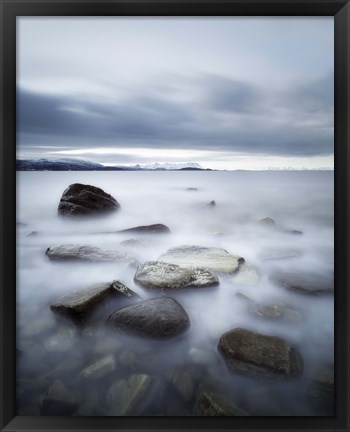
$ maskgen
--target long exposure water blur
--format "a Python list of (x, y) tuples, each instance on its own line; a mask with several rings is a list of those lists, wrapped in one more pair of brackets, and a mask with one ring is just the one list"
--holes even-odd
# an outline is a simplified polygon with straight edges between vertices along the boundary
[[(334, 269), (333, 171), (235, 171), (163, 172), (18, 172), (17, 178), (17, 410), (20, 415), (74, 415), (187, 416), (198, 415), (198, 400), (204, 391), (217, 394), (243, 415), (288, 416), (333, 415), (332, 375), (334, 364), (334, 324), (333, 295), (316, 296), (288, 290), (273, 283), (270, 277), (277, 269), (295, 272), (309, 271), (327, 279)], [(147, 291), (133, 281), (138, 263), (155, 260), (170, 248), (183, 245), (194, 245), (223, 248), (257, 269), (258, 279), (254, 284), (236, 282), (233, 278), (218, 275), (220, 286), (194, 290), (188, 289), (166, 293), (181, 304), (190, 317), (191, 327), (182, 334), (166, 341), (148, 339), (117, 332), (105, 326), (105, 320), (113, 311), (126, 305), (121, 301), (112, 301), (102, 306), (87, 325), (82, 327), (53, 313), (49, 306), (63, 295), (93, 284), (118, 280), (135, 292), (144, 300), (162, 296), (156, 292)], [(238, 374), (229, 369), (217, 347), (221, 334), (236, 328), (243, 328), (262, 334), (282, 337), (302, 354), (304, 364), (303, 375), (287, 380), (267, 380)], [(97, 186), (117, 199), (121, 206), (121, 210), (105, 217), (80, 219), (58, 217), (57, 208), (63, 192), (72, 182)], [(107, 263), (53, 262), (44, 254), (47, 248), (65, 244), (93, 245), (108, 250), (125, 251), (134, 257), (134, 262)], [(249, 302), (238, 292), (263, 304), (286, 304), (301, 314), (299, 320), (281, 320), (252, 313)], [(171, 234), (155, 234), (107, 233), (137, 226), (157, 223), (168, 225)], [(109, 355), (114, 366), (99, 376), (88, 378), (82, 376), (83, 370)], [(70, 411), (43, 404), (54, 382)], [(276, 223), (272, 228), (257, 221), (270, 217)], [(141, 243), (120, 244), (127, 239), (140, 239)], [(148, 385), (147, 377), (152, 377), (152, 386)]]

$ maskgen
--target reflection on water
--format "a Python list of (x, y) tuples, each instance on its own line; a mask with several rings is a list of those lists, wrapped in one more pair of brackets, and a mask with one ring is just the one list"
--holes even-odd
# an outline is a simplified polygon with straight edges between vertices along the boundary
[[(315, 296), (280, 287), (273, 283), (271, 276), (276, 270), (297, 273), (310, 272), (322, 280), (329, 277), (333, 270), (333, 172), (19, 172), (17, 218), (19, 222), (17, 241), (17, 406), (19, 415), (145, 415), (186, 416), (203, 414), (203, 406), (215, 405), (215, 397), (220, 397), (237, 415), (333, 415), (333, 295)], [(71, 321), (52, 313), (49, 306), (64, 294), (98, 283), (118, 280), (146, 300), (162, 295), (143, 288), (134, 282), (137, 263), (155, 260), (169, 249), (183, 244), (222, 248), (235, 255), (241, 256), (256, 273), (236, 280), (230, 276), (219, 275), (220, 286), (171, 292), (169, 296), (177, 300), (189, 314), (191, 325), (188, 331), (170, 340), (151, 340), (116, 332), (105, 326), (105, 319), (115, 310), (130, 303), (118, 299), (103, 303), (86, 326), (77, 326)], [(304, 360), (303, 376), (288, 380), (266, 380), (238, 374), (229, 370), (217, 347), (221, 334), (235, 328), (245, 328), (262, 334), (282, 337), (300, 352)], [(120, 211), (104, 218), (81, 220), (62, 219), (57, 216), (57, 206), (64, 189), (75, 181), (98, 186), (116, 198), (121, 205)], [(44, 254), (47, 248), (63, 244), (83, 244), (129, 253), (136, 262), (105, 263), (53, 262)], [(170, 228), (172, 234), (97, 234), (161, 222)], [(273, 218), (275, 225), (256, 222), (267, 217)], [(205, 206), (214, 200), (216, 205)]]

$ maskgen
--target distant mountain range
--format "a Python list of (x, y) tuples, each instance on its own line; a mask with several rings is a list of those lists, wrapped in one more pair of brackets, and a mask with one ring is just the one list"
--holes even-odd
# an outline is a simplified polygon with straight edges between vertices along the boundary
[(133, 166), (105, 166), (101, 164), (75, 159), (63, 158), (65, 159), (32, 159), (16, 160), (16, 170), (19, 171), (173, 171), (194, 170), (192, 171), (201, 170), (209, 170), (211, 169), (206, 169), (197, 163), (192, 162), (188, 163), (157, 163), (142, 165), (138, 164)]

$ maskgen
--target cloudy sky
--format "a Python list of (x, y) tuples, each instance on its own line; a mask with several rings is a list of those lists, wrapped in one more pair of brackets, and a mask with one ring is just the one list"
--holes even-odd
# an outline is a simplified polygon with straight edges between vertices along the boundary
[(197, 162), (205, 167), (223, 169), (302, 168), (333, 167), (334, 132), (333, 127), (333, 17), (309, 18), (239, 18), (116, 18), (112, 17), (90, 18), (48, 18), (18, 17), (17, 74), (17, 157), (22, 158), (77, 158), (111, 165), (160, 162)]

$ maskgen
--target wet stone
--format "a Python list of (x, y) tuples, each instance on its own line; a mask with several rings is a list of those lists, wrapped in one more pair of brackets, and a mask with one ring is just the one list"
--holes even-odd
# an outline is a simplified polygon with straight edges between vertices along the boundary
[(205, 269), (193, 267), (180, 267), (179, 265), (156, 261), (151, 261), (145, 263), (138, 267), (137, 271), (134, 278), (135, 282), (146, 288), (160, 291), (175, 290), (186, 288), (197, 288), (215, 286), (219, 284), (219, 281), (216, 275), (212, 272)]
[(237, 328), (226, 333), (221, 337), (218, 345), (218, 349), (224, 357), (229, 368), (233, 371), (238, 373), (262, 378), (266, 378), (278, 380), (300, 376), (303, 370), (303, 360), (299, 352), (294, 348), (285, 340), (279, 337), (263, 335), (244, 329)]
[(242, 410), (232, 405), (226, 400), (222, 396), (208, 392), (204, 392), (199, 398), (196, 404), (195, 409), (195, 415), (200, 416), (242, 416), (246, 415)]
[(276, 285), (295, 292), (302, 294), (318, 296), (323, 295), (332, 295), (334, 291), (334, 282), (333, 275), (329, 274), (325, 275), (312, 272), (299, 271), (295, 269), (294, 271), (283, 271), (281, 270), (273, 272), (270, 277), (270, 280)]
[(45, 252), (49, 259), (53, 261), (61, 261), (65, 262), (69, 261), (94, 262), (126, 262), (131, 260), (134, 258), (123, 252), (104, 250), (95, 246), (85, 245), (67, 244), (54, 247), (49, 247)]
[(236, 284), (249, 285), (257, 285), (260, 281), (260, 276), (258, 271), (257, 268), (251, 265), (245, 263), (240, 266), (238, 270), (235, 274), (231, 279), (232, 282)]
[(190, 325), (190, 320), (188, 315), (179, 303), (173, 299), (166, 297), (149, 300), (133, 305), (125, 307), (116, 311), (109, 316), (106, 322), (111, 328), (121, 330), (127, 333), (149, 338), (162, 339), (166, 339), (171, 338), (187, 330)]
[(116, 298), (118, 297), (126, 299), (138, 299), (139, 296), (119, 281), (113, 281), (108, 283), (96, 284), (88, 288), (78, 290), (59, 299), (54, 303), (50, 307), (52, 311), (68, 316), (75, 320), (80, 321), (88, 318), (96, 308), (98, 306), (108, 298)]
[(55, 380), (51, 385), (48, 390), (43, 400), (42, 409), (42, 415), (69, 415), (73, 413), (78, 407), (76, 399), (74, 396), (61, 381)]
[(94, 186), (76, 183), (69, 186), (63, 193), (58, 208), (58, 215), (67, 217), (86, 216), (94, 216), (113, 212), (120, 209), (120, 205), (116, 199), (99, 188)]
[(103, 377), (107, 375), (115, 370), (116, 364), (115, 359), (113, 355), (109, 355), (94, 363), (85, 368), (81, 373), (81, 377), (88, 379), (98, 379)]
[(195, 267), (204, 268), (214, 272), (223, 273), (233, 273), (237, 271), (240, 265), (244, 263), (244, 259), (239, 256), (230, 254), (229, 252), (224, 249), (220, 248), (186, 245), (182, 246), (176, 247), (170, 249), (164, 254), (159, 257), (158, 260), (186, 267), (194, 266)]

